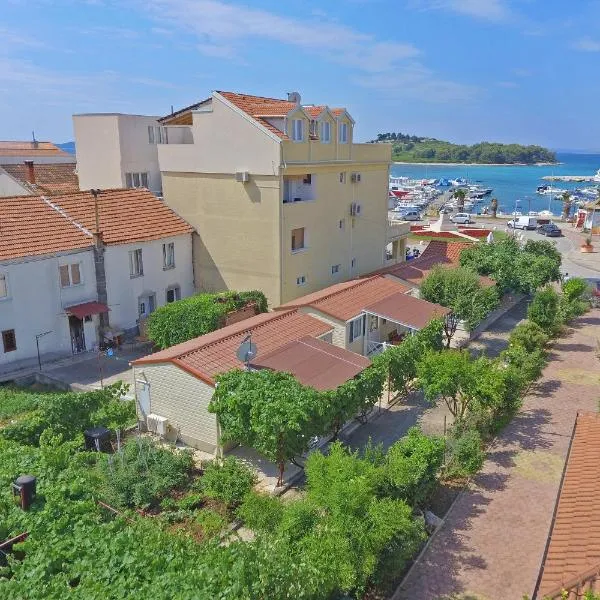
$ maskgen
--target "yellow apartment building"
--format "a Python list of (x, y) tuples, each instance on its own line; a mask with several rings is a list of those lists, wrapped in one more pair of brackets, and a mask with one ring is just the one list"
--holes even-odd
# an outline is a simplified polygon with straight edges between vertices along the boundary
[(404, 260), (408, 223), (388, 222), (388, 187), (391, 146), (383, 144), (357, 144), (353, 142), (354, 121), (346, 109), (302, 104), (299, 93), (291, 93), (286, 100), (259, 97), (227, 92), (213, 92), (210, 98), (160, 119), (161, 133), (158, 154), (164, 200), (197, 231), (194, 237), (194, 269), (197, 288), (207, 291), (230, 289), (261, 289), (274, 307), (306, 294)]

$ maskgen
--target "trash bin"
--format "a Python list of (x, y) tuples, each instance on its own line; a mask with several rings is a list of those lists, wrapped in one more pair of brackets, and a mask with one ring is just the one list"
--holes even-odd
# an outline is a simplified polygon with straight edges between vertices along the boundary
[(86, 451), (111, 452), (112, 448), (110, 442), (110, 438), (111, 434), (110, 430), (104, 427), (96, 427), (85, 430), (84, 435)]
[(22, 475), (13, 482), (13, 494), (20, 496), (21, 509), (28, 510), (32, 503), (36, 493), (36, 477), (31, 475)]

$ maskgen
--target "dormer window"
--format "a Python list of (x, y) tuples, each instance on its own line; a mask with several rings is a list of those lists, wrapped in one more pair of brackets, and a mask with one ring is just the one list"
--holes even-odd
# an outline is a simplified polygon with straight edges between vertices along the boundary
[(328, 121), (323, 121), (321, 124), (321, 134), (320, 138), (322, 143), (330, 143), (331, 139), (331, 123)]
[(310, 136), (315, 137), (318, 135), (318, 124), (316, 120), (312, 119), (310, 122), (310, 127), (309, 132)]
[(343, 122), (339, 124), (338, 133), (339, 131), (339, 143), (348, 143), (348, 124), (344, 122)]
[(304, 119), (294, 119), (292, 122), (292, 137), (293, 141), (300, 142), (304, 141)]

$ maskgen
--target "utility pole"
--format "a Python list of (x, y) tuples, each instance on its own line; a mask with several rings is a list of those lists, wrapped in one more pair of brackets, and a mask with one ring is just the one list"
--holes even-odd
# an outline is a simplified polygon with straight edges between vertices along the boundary
[(44, 336), (49, 334), (53, 332), (51, 331), (48, 331), (35, 335), (36, 342), (37, 354), (39, 368), (40, 372), (42, 370), (42, 366), (40, 353), (39, 346), (39, 339)]

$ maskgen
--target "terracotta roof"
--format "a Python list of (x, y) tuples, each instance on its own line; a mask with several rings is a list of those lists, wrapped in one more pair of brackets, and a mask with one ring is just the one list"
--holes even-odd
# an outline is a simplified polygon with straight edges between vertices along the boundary
[(37, 195), (0, 198), (0, 260), (5, 260), (30, 256), (49, 254), (64, 251), (87, 248), (92, 244), (92, 237), (70, 223), (66, 218), (43, 201)]
[(10, 176), (19, 181), (25, 188), (33, 193), (51, 195), (66, 193), (80, 192), (78, 177), (75, 171), (75, 163), (34, 163), (34, 167), (35, 185), (28, 182), (28, 167), (24, 164), (0, 164), (0, 168), (7, 172)]
[(292, 341), (304, 338), (308, 336), (314, 337), (323, 335), (332, 330), (331, 326), (313, 317), (292, 310), (283, 312), (260, 314), (194, 339), (136, 360), (132, 364), (138, 365), (170, 362), (180, 367), (213, 386), (215, 376), (235, 368), (240, 368), (244, 365), (235, 357), (241, 341), (252, 332), (252, 342), (257, 345), (258, 351), (256, 360), (260, 361), (264, 357)]
[[(192, 232), (193, 228), (153, 194), (145, 189), (125, 189), (103, 190), (98, 198), (100, 228), (105, 244), (121, 244), (158, 239)], [(52, 197), (50, 201), (65, 212), (74, 220), (90, 231), (95, 230), (94, 199), (90, 192), (79, 192), (79, 193)]]
[[(577, 590), (593, 583), (597, 578), (600, 568), (600, 460), (600, 415), (595, 412), (578, 414), (550, 535), (550, 539), (537, 588), (536, 598), (561, 598), (561, 589)], [(578, 598), (584, 597), (572, 595)]]
[(340, 283), (303, 297), (298, 298), (279, 307), (275, 310), (288, 308), (309, 306), (323, 313), (343, 321), (347, 321), (359, 315), (366, 306), (399, 292), (409, 291), (407, 287), (395, 281), (379, 276), (367, 278)]
[(335, 389), (357, 375), (370, 365), (370, 359), (312, 337), (306, 337), (299, 340), (291, 341), (280, 348), (251, 362), (253, 366), (291, 373), (301, 383), (321, 391)]
[(451, 310), (440, 305), (416, 298), (401, 292), (392, 295), (366, 307), (364, 310), (379, 316), (414, 329), (421, 329), (435, 318), (442, 318), (449, 314)]
[(51, 142), (41, 142), (11, 141), (0, 141), (0, 157), (5, 156), (28, 156), (32, 157), (51, 156), (72, 157), (75, 163), (75, 157), (59, 148)]
[[(0, 260), (47, 254), (90, 247), (93, 242), (92, 232), (95, 228), (94, 201), (89, 191), (49, 197), (39, 196), (21, 196), (0, 198)], [(100, 226), (105, 244), (120, 244), (153, 240), (193, 232), (192, 228), (161, 201), (146, 189), (124, 190), (104, 190), (99, 197)]]
[(110, 311), (110, 309), (106, 304), (95, 301), (87, 302), (70, 306), (65, 308), (65, 312), (82, 319), (86, 316), (105, 313)]
[[(417, 258), (406, 262), (402, 262), (376, 271), (377, 274), (390, 275), (411, 283), (417, 286), (423, 281), (435, 266), (440, 265), (455, 266), (459, 266), (460, 253), (466, 248), (472, 247), (471, 242), (450, 242), (433, 240), (428, 245), (421, 255)], [(496, 284), (494, 281), (487, 277), (481, 275), (480, 280), (483, 286), (490, 287)]]

